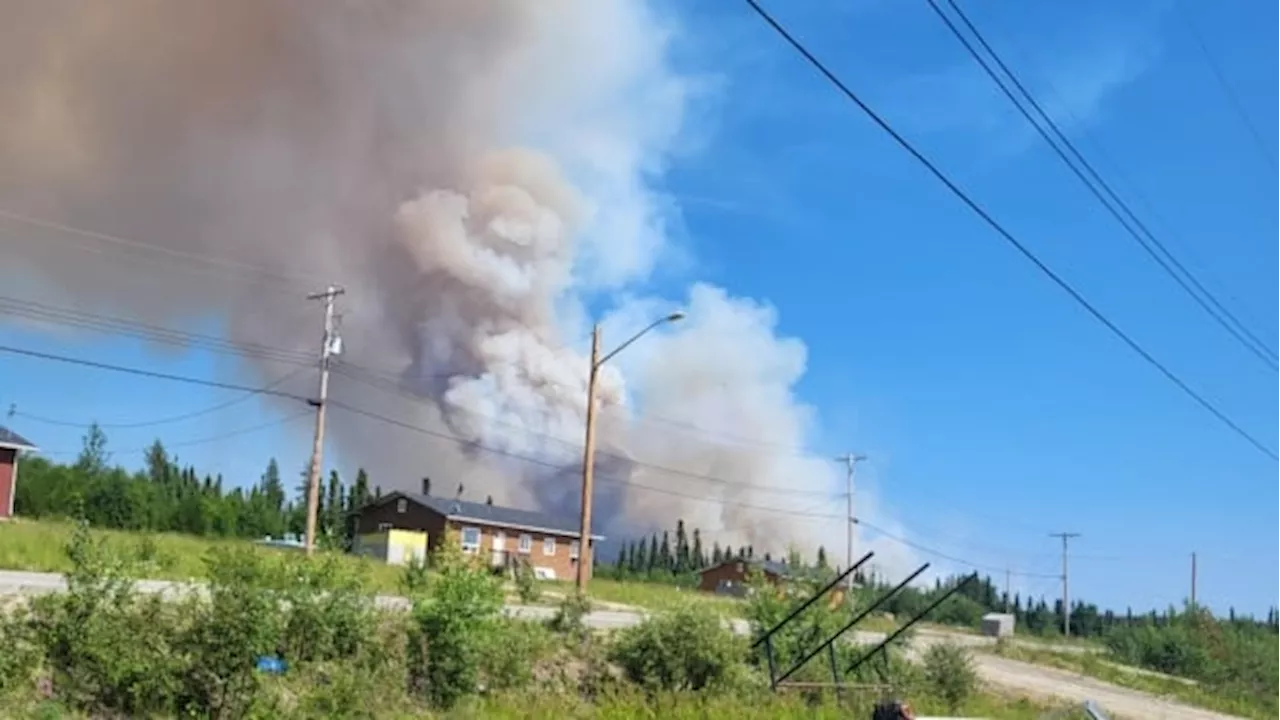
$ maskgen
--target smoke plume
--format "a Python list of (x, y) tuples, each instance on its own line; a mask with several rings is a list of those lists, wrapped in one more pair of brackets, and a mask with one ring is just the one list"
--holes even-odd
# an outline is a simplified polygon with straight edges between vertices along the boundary
[[(383, 488), (413, 489), (425, 474), (446, 488), (463, 481), (470, 496), (562, 509), (574, 508), (585, 398), (587, 317), (604, 315), (606, 348), (679, 305), (689, 320), (657, 331), (608, 364), (602, 383), (600, 524), (615, 535), (685, 521), (723, 542), (779, 551), (787, 545), (843, 547), (844, 523), (778, 514), (777, 509), (840, 514), (842, 479), (830, 460), (802, 454), (816, 418), (792, 391), (807, 362), (802, 342), (777, 336), (772, 308), (699, 283), (675, 300), (647, 297), (646, 282), (668, 252), (669, 201), (652, 189), (678, 144), (684, 113), (699, 83), (673, 69), (668, 58), (676, 29), (641, 0), (389, 0), (305, 2), (298, 0), (41, 0), (0, 0), (0, 208), (110, 235), (91, 237), (0, 217), (6, 259), (0, 274), (10, 294), (157, 323), (220, 322), (234, 342), (311, 353), (317, 346), (318, 310), (304, 295), (340, 283), (345, 374), (335, 375), (335, 399), (436, 432), (418, 435), (342, 411), (332, 413), (332, 444), (344, 462), (366, 465)], [(262, 380), (282, 374), (275, 362), (250, 359), (247, 370)], [(367, 368), (401, 387), (373, 387)], [(860, 514), (877, 513), (866, 497)]]

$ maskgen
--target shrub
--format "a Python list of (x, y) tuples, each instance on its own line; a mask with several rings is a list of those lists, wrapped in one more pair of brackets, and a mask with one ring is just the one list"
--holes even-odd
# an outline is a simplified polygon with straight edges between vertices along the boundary
[(411, 687), (438, 708), (452, 707), (461, 697), (476, 692), (483, 646), (501, 609), (502, 593), (499, 582), (485, 569), (476, 566), (463, 555), (452, 540), (447, 540), (432, 558), (436, 573), (428, 592), (414, 600), (412, 629), (409, 635), (409, 668)]
[(621, 667), (628, 678), (650, 690), (673, 691), (697, 691), (724, 684), (733, 679), (745, 655), (738, 639), (723, 627), (718, 616), (706, 609), (692, 604), (648, 619), (620, 633), (610, 658)]
[(548, 622), (549, 628), (556, 632), (573, 636), (584, 641), (589, 635), (589, 631), (585, 624), (585, 618), (591, 611), (591, 604), (589, 598), (582, 594), (576, 592), (572, 592), (565, 595), (557, 607), (556, 612)]
[(157, 596), (141, 602), (134, 595), (132, 581), (123, 573), (123, 565), (80, 524), (65, 548), (72, 565), (67, 577), (68, 588), (65, 593), (38, 598), (33, 605), (34, 637), (42, 648), (52, 674), (54, 693), (70, 706), (99, 714), (145, 715), (168, 710), (173, 704), (181, 671), (172, 644), (174, 619)]
[(399, 580), (399, 584), (402, 590), (407, 596), (412, 597), (426, 591), (429, 579), (427, 562), (414, 554), (409, 560), (404, 567)]
[(956, 712), (978, 689), (978, 678), (970, 657), (965, 649), (957, 645), (946, 643), (937, 643), (929, 646), (924, 655), (924, 679), (927, 689), (945, 703), (950, 712)]
[(375, 621), (373, 602), (358, 571), (342, 564), (336, 555), (326, 554), (318, 559), (286, 555), (278, 576), (282, 580), (285, 615), (282, 650), (291, 662), (321, 661), (356, 656), (369, 643)]
[(251, 706), (259, 687), (259, 678), (255, 670), (256, 657), (280, 650), (284, 620), (279, 598), (269, 590), (269, 570), (261, 556), (247, 549), (218, 548), (210, 552), (206, 559), (209, 581), (207, 598), (191, 598), (183, 605), (190, 621), (180, 643), (190, 660), (185, 683), (185, 704), (188, 711), (204, 717), (231, 718), (243, 716)]
[(518, 596), (521, 601), (526, 604), (532, 604), (537, 602), (541, 595), (533, 568), (528, 562), (518, 562), (514, 570), (514, 578)]
[(0, 697), (21, 688), (29, 687), (33, 680), (34, 673), (41, 660), (41, 650), (36, 641), (32, 619), (29, 611), (25, 608), (6, 609), (0, 603)]
[(486, 691), (498, 691), (525, 688), (533, 682), (535, 665), (548, 655), (554, 646), (553, 639), (546, 628), (539, 624), (512, 618), (500, 618), (491, 625), (480, 646), (480, 677)]

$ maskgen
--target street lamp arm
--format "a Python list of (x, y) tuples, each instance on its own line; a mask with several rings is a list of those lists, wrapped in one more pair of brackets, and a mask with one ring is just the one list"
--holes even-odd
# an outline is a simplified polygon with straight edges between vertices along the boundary
[(671, 322), (675, 322), (685, 317), (683, 312), (677, 311), (654, 321), (598, 360), (595, 365), (595, 368), (599, 368), (612, 358), (642, 337), (660, 325)]

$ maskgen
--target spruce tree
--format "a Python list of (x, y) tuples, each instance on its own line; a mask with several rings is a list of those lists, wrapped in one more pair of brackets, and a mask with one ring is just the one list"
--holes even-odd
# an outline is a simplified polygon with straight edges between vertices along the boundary
[(683, 519), (677, 520), (676, 537), (676, 543), (674, 563), (674, 571), (677, 573), (683, 573), (689, 571), (691, 563), (690, 549), (685, 526)]
[(658, 569), (669, 572), (673, 569), (674, 565), (669, 542), (669, 533), (664, 530), (662, 534), (662, 539), (659, 551), (659, 556)]
[(691, 554), (691, 570), (700, 570), (706, 567), (706, 559), (704, 555), (700, 534), (700, 530), (695, 528), (693, 532), (693, 542)]

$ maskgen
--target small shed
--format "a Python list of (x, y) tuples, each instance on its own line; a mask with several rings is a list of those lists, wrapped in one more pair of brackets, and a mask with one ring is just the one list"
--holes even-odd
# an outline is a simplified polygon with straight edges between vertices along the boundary
[(1015, 619), (1014, 615), (1006, 613), (988, 613), (981, 618), (981, 631), (984, 636), (993, 637), (1008, 637), (1014, 635), (1015, 625)]

